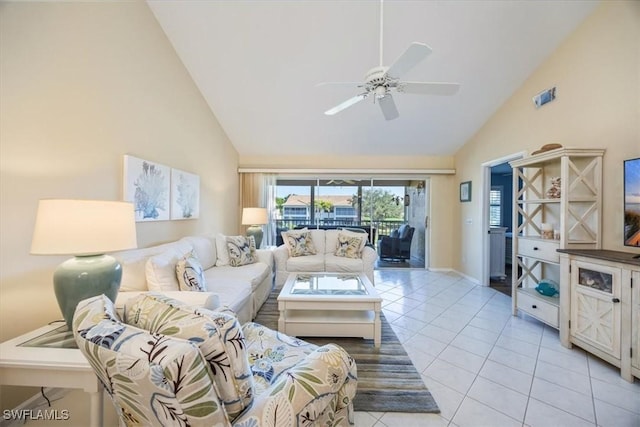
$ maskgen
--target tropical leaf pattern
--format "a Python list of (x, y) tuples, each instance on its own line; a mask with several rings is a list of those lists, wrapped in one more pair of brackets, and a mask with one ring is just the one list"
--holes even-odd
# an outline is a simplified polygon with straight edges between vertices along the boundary
[(252, 235), (248, 237), (244, 236), (226, 236), (226, 243), (227, 249), (229, 256), (229, 265), (236, 267), (254, 263), (257, 261), (256, 246), (255, 239)]
[[(277, 427), (290, 426), (345, 426), (354, 424), (353, 401), (357, 386), (357, 371), (354, 359), (340, 347), (332, 344), (320, 347), (250, 322), (241, 327), (230, 312), (216, 312), (188, 306), (158, 294), (149, 293), (139, 297), (124, 309), (124, 323), (115, 315), (112, 302), (105, 296), (89, 298), (78, 305), (73, 324), (74, 335), (78, 345), (109, 393), (123, 425)], [(230, 398), (230, 384), (235, 388), (235, 400)]]
[[(212, 382), (209, 366), (196, 345), (186, 340), (151, 333), (120, 322), (113, 314), (113, 304), (106, 296), (102, 295), (82, 301), (77, 307), (73, 325), (74, 335), (80, 349), (90, 363), (114, 402), (120, 418), (125, 425), (176, 425), (193, 426), (230, 425), (229, 419), (221, 404)], [(102, 331), (106, 334), (99, 338)]]
[[(282, 425), (290, 425), (281, 418), (289, 405), (293, 408), (294, 420), (291, 425), (306, 426), (340, 426), (353, 425), (353, 399), (356, 393), (357, 383), (357, 370), (355, 360), (340, 347), (332, 344), (320, 347), (297, 338), (288, 336), (255, 323), (247, 323), (242, 328), (247, 342), (249, 358), (255, 381), (256, 397), (249, 413), (260, 412), (261, 416), (255, 419), (245, 413), (240, 418), (235, 420), (234, 424), (243, 427), (272, 425), (276, 419)], [(259, 424), (250, 424), (259, 420)]]
[(340, 233), (338, 235), (336, 250), (335, 253), (336, 256), (350, 258), (361, 258), (361, 252), (363, 245), (364, 237), (358, 236), (351, 236)]
[(287, 247), (291, 257), (305, 256), (310, 255), (315, 255), (317, 252), (310, 232), (302, 230), (303, 231), (290, 231), (282, 232), (283, 240)]
[(182, 257), (176, 264), (176, 275), (179, 285), (181, 291), (194, 291), (203, 292), (207, 290), (204, 272), (202, 265), (193, 251), (191, 251)]
[(215, 312), (201, 308), (190, 307), (180, 302), (157, 293), (145, 293), (135, 298), (125, 309), (125, 319), (127, 323), (145, 330), (190, 341), (197, 345), (209, 365), (218, 394), (222, 401), (226, 411), (231, 420), (251, 404), (254, 394), (253, 378), (250, 366), (244, 350), (245, 344), (241, 328), (235, 316), (228, 312)]

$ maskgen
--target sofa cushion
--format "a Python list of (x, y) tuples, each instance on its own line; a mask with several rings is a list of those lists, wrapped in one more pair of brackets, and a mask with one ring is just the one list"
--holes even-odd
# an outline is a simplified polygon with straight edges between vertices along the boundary
[(203, 273), (203, 267), (192, 250), (177, 262), (175, 270), (179, 285), (180, 290), (185, 291), (206, 291), (204, 274)]
[(282, 233), (283, 240), (288, 249), (290, 257), (295, 257), (315, 255), (317, 252), (311, 232), (307, 229), (303, 229), (301, 230), (291, 230)]
[(229, 255), (226, 240), (226, 236), (222, 234), (217, 234), (215, 237), (215, 243), (216, 247), (217, 259), (215, 265), (218, 266), (224, 266), (229, 265)]
[[(233, 278), (229, 276), (222, 276), (217, 277), (212, 273), (220, 268), (216, 267), (205, 271), (205, 276), (207, 284), (207, 290), (216, 294), (219, 296), (219, 302), (221, 307), (227, 307), (235, 312), (241, 323), (251, 320), (252, 312), (253, 297), (251, 284), (248, 280), (241, 278)], [(241, 269), (229, 267), (225, 269), (236, 271)], [(243, 266), (242, 270), (247, 268)]]
[(226, 236), (226, 245), (229, 257), (229, 265), (236, 267), (247, 265), (256, 262), (256, 246), (254, 236), (245, 237), (247, 236)]
[(325, 267), (327, 272), (342, 272), (359, 273), (363, 272), (364, 266), (362, 258), (352, 258), (342, 257), (331, 254), (325, 254)]
[(120, 287), (120, 292), (133, 291), (147, 291), (146, 271), (145, 273), (146, 263), (149, 257), (143, 253), (138, 253), (128, 257), (124, 260), (119, 259), (122, 267), (122, 277)]
[(326, 234), (325, 230), (319, 229), (311, 229), (310, 232), (316, 249), (316, 253), (321, 254), (326, 252)]
[(215, 237), (197, 236), (188, 236), (180, 240), (184, 241), (192, 246), (195, 254), (205, 270), (215, 266), (217, 259), (217, 254), (215, 241)]
[(243, 281), (249, 283), (251, 286), (252, 291), (255, 291), (262, 282), (268, 277), (271, 272), (271, 267), (267, 264), (261, 262), (257, 262), (241, 267), (243, 268), (235, 268), (230, 266), (216, 267), (205, 271), (205, 280), (213, 282), (212, 286), (208, 286), (208, 289), (214, 292), (217, 292), (215, 283), (232, 280), (237, 281)]
[(148, 290), (145, 270), (147, 260), (153, 256), (164, 252), (172, 247), (175, 243), (168, 243), (161, 245), (145, 248), (115, 252), (111, 254), (114, 257), (121, 263), (123, 273), (120, 287), (120, 291), (144, 291)]
[(312, 255), (300, 257), (292, 257), (287, 259), (286, 264), (286, 268), (288, 272), (310, 272), (325, 271), (325, 254), (315, 254), (317, 255)]
[(147, 260), (145, 268), (146, 277), (148, 289), (154, 291), (169, 291), (180, 290), (175, 271), (177, 262), (189, 252), (193, 249), (189, 243), (183, 241), (179, 241), (174, 244), (169, 246), (166, 251), (151, 257)]

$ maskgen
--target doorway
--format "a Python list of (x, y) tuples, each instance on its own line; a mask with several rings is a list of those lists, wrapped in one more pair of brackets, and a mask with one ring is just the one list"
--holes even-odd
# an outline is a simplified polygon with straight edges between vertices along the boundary
[(483, 266), (482, 285), (492, 287), (505, 294), (511, 296), (512, 260), (512, 251), (513, 193), (513, 174), (509, 162), (524, 157), (524, 152), (497, 159), (483, 164), (482, 203), (482, 224), (486, 231), (483, 235)]

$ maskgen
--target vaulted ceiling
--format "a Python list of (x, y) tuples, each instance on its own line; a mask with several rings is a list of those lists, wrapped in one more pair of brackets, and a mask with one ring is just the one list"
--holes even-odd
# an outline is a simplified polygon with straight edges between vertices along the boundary
[(334, 116), (323, 115), (324, 111), (359, 93), (357, 85), (317, 85), (322, 82), (360, 82), (370, 68), (380, 65), (380, 1), (253, 1), (147, 0), (149, 6), (213, 112), (240, 155), (303, 155), (326, 154), (363, 155), (451, 155), (468, 140), (584, 19), (597, 6), (597, 1), (498, 0), (420, 1), (389, 0), (384, 2), (383, 65), (390, 65), (414, 40), (429, 45), (434, 52), (403, 76), (405, 80), (456, 82), (461, 85), (458, 94), (451, 96), (393, 95), (400, 114), (398, 119), (386, 121), (371, 97)]

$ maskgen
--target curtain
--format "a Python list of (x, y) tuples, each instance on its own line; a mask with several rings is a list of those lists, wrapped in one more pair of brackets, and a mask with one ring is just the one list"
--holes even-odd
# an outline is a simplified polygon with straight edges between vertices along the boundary
[[(239, 214), (241, 218), (243, 208), (248, 207), (259, 207), (266, 208), (268, 213), (269, 223), (263, 227), (264, 234), (262, 246), (266, 246), (275, 245), (275, 235), (276, 229), (274, 221), (276, 209), (275, 200), (276, 183), (277, 175), (268, 173), (240, 173), (240, 198)], [(245, 233), (247, 227), (240, 224), (241, 233)], [(241, 224), (240, 219), (237, 223)]]

